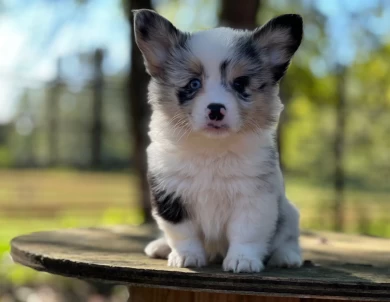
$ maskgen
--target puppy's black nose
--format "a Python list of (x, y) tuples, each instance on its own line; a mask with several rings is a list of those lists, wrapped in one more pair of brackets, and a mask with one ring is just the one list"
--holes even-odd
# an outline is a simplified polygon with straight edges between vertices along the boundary
[(210, 120), (219, 121), (223, 120), (224, 117), (226, 113), (226, 108), (224, 105), (216, 103), (211, 103), (213, 104), (208, 105), (208, 116)]

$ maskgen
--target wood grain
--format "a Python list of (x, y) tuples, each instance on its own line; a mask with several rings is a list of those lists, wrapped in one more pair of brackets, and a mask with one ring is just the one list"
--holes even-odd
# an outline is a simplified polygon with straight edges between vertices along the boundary
[(35, 269), (61, 275), (123, 284), (140, 285), (152, 288), (165, 288), (203, 292), (216, 292), (233, 294), (294, 297), (299, 298), (318, 298), (371, 301), (390, 301), (390, 241), (384, 239), (327, 233), (316, 234), (312, 233), (304, 233), (301, 238), (305, 259), (310, 260), (305, 266), (299, 269), (268, 269), (258, 274), (236, 274), (223, 272), (219, 263), (202, 269), (182, 269), (166, 267), (166, 260), (150, 259), (145, 256), (142, 251), (146, 243), (159, 233), (152, 227), (134, 228), (120, 226), (111, 228), (74, 229), (35, 233), (15, 238), (11, 244), (11, 253), (14, 261)]
[[(297, 298), (264, 296), (244, 295), (230, 294), (207, 292), (198, 292), (166, 289), (162, 288), (148, 288), (135, 286), (131, 286), (129, 289), (129, 298), (128, 302), (339, 302), (343, 300), (325, 299), (315, 299)], [(359, 302), (356, 299), (355, 302)]]
[(300, 302), (301, 298), (271, 297), (265, 297), (249, 295), (226, 294), (222, 293), (197, 292), (189, 291), (175, 290), (154, 288), (134, 287), (130, 287), (129, 292), (130, 296), (128, 301), (131, 302)]

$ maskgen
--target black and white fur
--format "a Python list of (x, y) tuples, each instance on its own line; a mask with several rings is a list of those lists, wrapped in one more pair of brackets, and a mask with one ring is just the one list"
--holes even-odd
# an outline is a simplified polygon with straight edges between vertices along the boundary
[[(283, 178), (279, 165), (275, 135), (278, 119), (283, 106), (278, 96), (278, 83), (285, 73), (292, 57), (301, 43), (303, 32), (302, 18), (298, 15), (283, 15), (273, 19), (263, 26), (253, 31), (245, 31), (228, 28), (218, 28), (192, 33), (181, 32), (167, 20), (152, 10), (134, 10), (134, 29), (137, 44), (143, 55), (147, 72), (152, 76), (149, 88), (149, 99), (152, 109), (149, 135), (152, 141), (147, 150), (149, 180), (151, 191), (154, 216), (164, 236), (152, 242), (145, 248), (145, 253), (151, 257), (167, 258), (169, 267), (201, 267), (219, 256), (223, 257), (223, 270), (238, 272), (259, 272), (267, 265), (283, 267), (299, 267), (302, 263), (299, 242), (299, 212), (286, 198)], [(209, 104), (218, 104), (220, 119), (210, 115)]]

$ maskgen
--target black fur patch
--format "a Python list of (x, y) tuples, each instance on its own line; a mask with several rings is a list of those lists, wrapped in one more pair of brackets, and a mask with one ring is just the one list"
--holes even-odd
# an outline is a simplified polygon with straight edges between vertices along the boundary
[(258, 60), (259, 58), (259, 54), (254, 43), (253, 42), (252, 38), (249, 36), (242, 36), (237, 42), (237, 46), (238, 52), (242, 55), (246, 57), (254, 60)]
[(303, 21), (301, 16), (296, 14), (286, 14), (281, 16), (274, 18), (271, 24), (271, 26), (275, 28), (276, 27), (287, 28), (290, 30), (291, 36), (294, 42), (290, 45), (290, 49), (288, 49), (292, 52), (295, 52), (298, 48), (302, 40), (303, 36)]
[(179, 223), (188, 218), (188, 213), (182, 202), (181, 198), (173, 193), (168, 193), (164, 190), (158, 189), (158, 182), (157, 178), (150, 175), (148, 175), (148, 179), (150, 187), (151, 193), (152, 206), (156, 211), (161, 218), (174, 224)]
[[(248, 102), (250, 95), (248, 92), (248, 88), (250, 80), (250, 77), (246, 75), (241, 76), (235, 79), (230, 84), (227, 78), (227, 69), (229, 65), (229, 64), (233, 64), (231, 60), (225, 60), (220, 64), (221, 84), (227, 89), (230, 85), (234, 91), (235, 91), (240, 99), (245, 102)], [(235, 86), (235, 81), (239, 81), (242, 85), (242, 89), (238, 90)], [(256, 64), (255, 60), (252, 65), (253, 66), (257, 65)]]
[(156, 17), (154, 12), (150, 10), (141, 10), (139, 11), (135, 11), (136, 16), (135, 20), (136, 24), (135, 25), (138, 31), (142, 38), (142, 39), (146, 41), (150, 39), (150, 31), (154, 26), (156, 22)]
[(278, 216), (275, 230), (273, 238), (278, 232), (279, 232), (282, 226), (285, 222), (285, 217), (283, 216), (282, 209), (282, 197), (281, 195), (278, 199)]
[(226, 87), (227, 87), (227, 72), (226, 70), (230, 62), (229, 60), (224, 60), (221, 64), (220, 66), (221, 80), (223, 86)]
[(197, 92), (191, 91), (190, 91), (184, 88), (180, 88), (177, 92), (177, 96), (180, 105), (184, 105), (186, 103), (190, 101), (195, 97), (196, 93)]
[(279, 81), (285, 74), (289, 66), (290, 62), (291, 61), (289, 61), (285, 63), (280, 65), (274, 66), (272, 68), (272, 73), (273, 77), (272, 79), (274, 83), (280, 82)]
[(143, 40), (147, 41), (148, 39), (149, 41), (149, 28), (146, 26), (143, 25), (139, 27), (139, 32), (141, 35)]
[(178, 42), (177, 46), (183, 48), (188, 49), (187, 44), (187, 42), (191, 36), (191, 34), (187, 32), (184, 32), (180, 31), (180, 33), (178, 37)]
[[(264, 77), (264, 68), (266, 67), (263, 61), (260, 50), (258, 48), (253, 39), (253, 36), (249, 34), (246, 34), (241, 37), (235, 42), (235, 51), (234, 55), (232, 59), (233, 65), (236, 58), (243, 58), (247, 63), (247, 67), (246, 73), (241, 75), (247, 77), (250, 79), (255, 79), (259, 82), (259, 79), (265, 80)], [(267, 84), (263, 84), (259, 86), (258, 90), (263, 89)], [(241, 98), (245, 101), (247, 101), (247, 97)]]

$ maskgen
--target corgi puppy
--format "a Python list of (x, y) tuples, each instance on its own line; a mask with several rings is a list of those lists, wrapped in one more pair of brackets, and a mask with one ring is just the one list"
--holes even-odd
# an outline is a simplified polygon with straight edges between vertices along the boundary
[(279, 84), (301, 42), (303, 34), (303, 22), (301, 16), (293, 14), (282, 15), (271, 20), (263, 26), (252, 31), (227, 28), (216, 28), (192, 33), (182, 32), (166, 19), (152, 10), (141, 9), (134, 11), (134, 29), (136, 42), (143, 55), (145, 66), (151, 78), (148, 90), (148, 97), (152, 110), (149, 132), (151, 143), (147, 148), (148, 164), (148, 176), (152, 200), (153, 216), (163, 233), (162, 237), (150, 243), (144, 250), (149, 257), (167, 258), (169, 267), (201, 267), (214, 260), (223, 257), (223, 270), (237, 272), (260, 272), (265, 265), (281, 267), (299, 267), (302, 263), (299, 241), (299, 213), (295, 207), (286, 197), (275, 138), (277, 125), (283, 106), (279, 98)]

